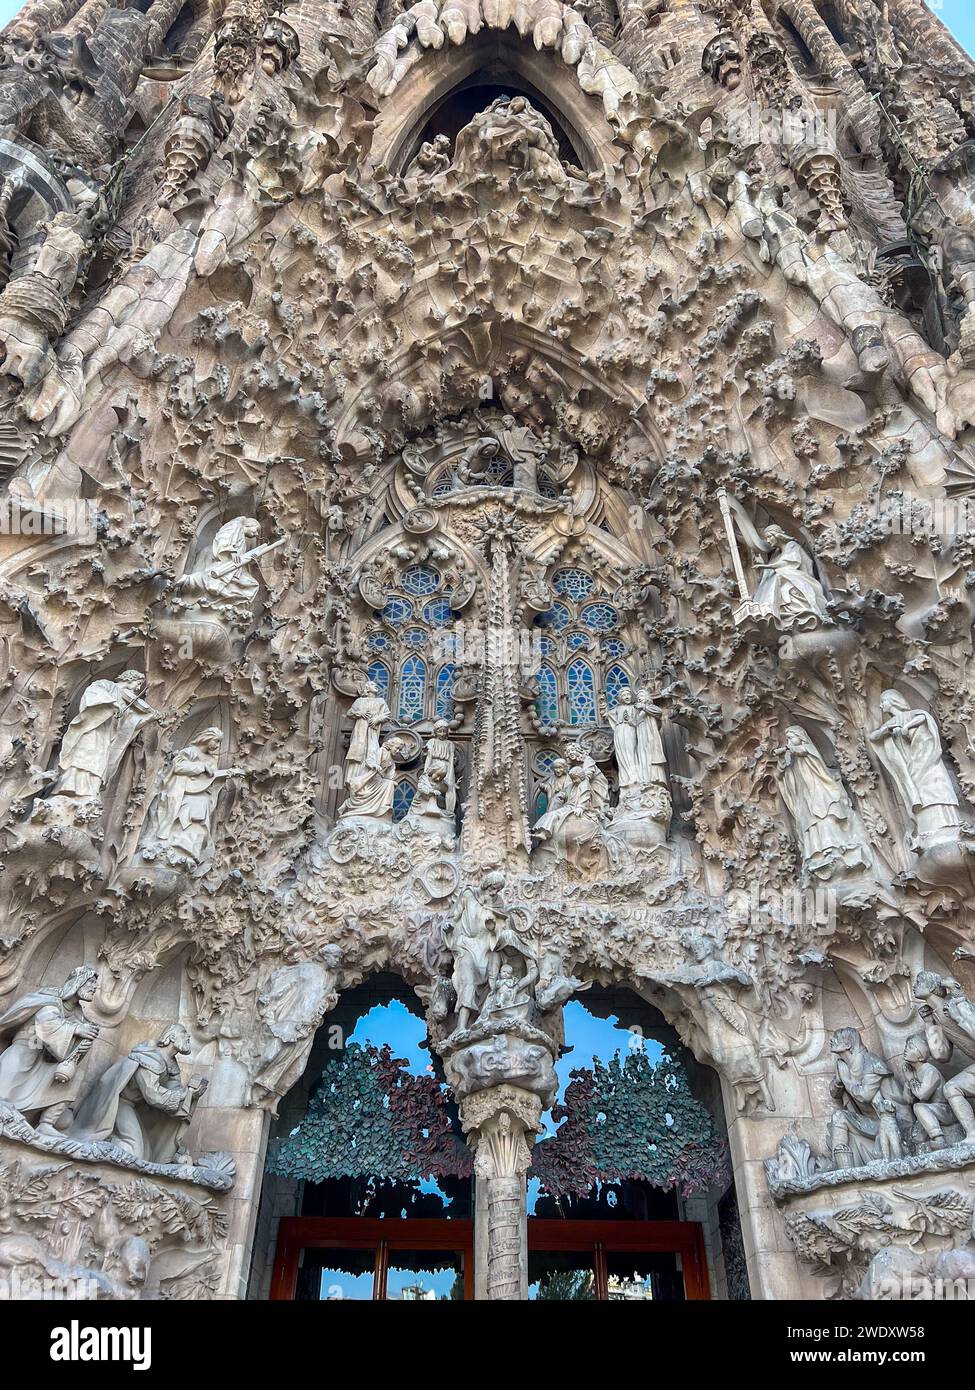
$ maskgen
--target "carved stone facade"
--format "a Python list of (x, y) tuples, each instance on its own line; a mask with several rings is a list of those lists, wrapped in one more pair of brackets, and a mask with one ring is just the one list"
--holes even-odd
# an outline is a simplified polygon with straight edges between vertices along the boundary
[(416, 5), (154, 2), (142, 9), (28, 0), (0, 48), (0, 848), (0, 1274), (75, 1281), (99, 1298), (245, 1297), (269, 1134), (337, 1001), (380, 971), (414, 991), (474, 1155), (479, 1297), (526, 1297), (525, 1176), (541, 1117), (554, 1101), (566, 1002), (591, 986), (626, 988), (655, 1009), (720, 1082), (751, 1298), (893, 1297), (914, 1281), (975, 1278), (971, 1183), (975, 1175), (975, 667), (975, 67), (920, 0), (848, 0), (824, 9), (810, 0), (657, 0), (650, 4), (422, 0)]

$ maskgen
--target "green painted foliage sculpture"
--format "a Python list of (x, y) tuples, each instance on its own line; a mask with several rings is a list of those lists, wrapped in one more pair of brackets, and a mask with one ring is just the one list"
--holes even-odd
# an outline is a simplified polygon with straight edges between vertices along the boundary
[[(726, 1150), (705, 1107), (693, 1095), (681, 1063), (666, 1056), (654, 1065), (643, 1050), (571, 1071), (564, 1102), (552, 1108), (558, 1132), (534, 1145), (531, 1173), (551, 1195), (585, 1195), (595, 1183), (636, 1179), (687, 1195), (725, 1177)], [(271, 1145), (267, 1167), (271, 1174), (315, 1182), (335, 1178), (377, 1175), (403, 1181), (471, 1175), (471, 1154), (453, 1124), (447, 1094), (434, 1075), (413, 1076), (386, 1044), (380, 1048), (353, 1043), (327, 1065), (303, 1120), (290, 1136)]]
[(472, 1170), (471, 1155), (461, 1137), (453, 1132), (447, 1098), (435, 1076), (414, 1076), (406, 1070), (406, 1062), (394, 1057), (388, 1044), (379, 1049), (351, 1042), (342, 1054), (325, 1065), (320, 1086), (312, 1098), (303, 1121), (291, 1135), (272, 1146), (268, 1161), (269, 1173), (321, 1183), (328, 1178), (378, 1175), (403, 1181), (469, 1175)]
[(535, 1144), (532, 1172), (551, 1195), (583, 1195), (598, 1181), (642, 1180), (662, 1189), (675, 1188), (683, 1197), (725, 1178), (726, 1154), (724, 1142), (716, 1135), (710, 1114), (691, 1092), (687, 1075), (678, 1060), (665, 1056), (655, 1064), (641, 1048), (622, 1059), (618, 1051), (607, 1064), (594, 1058), (593, 1068), (573, 1069), (563, 1102), (552, 1109), (553, 1120), (561, 1122), (555, 1134)]

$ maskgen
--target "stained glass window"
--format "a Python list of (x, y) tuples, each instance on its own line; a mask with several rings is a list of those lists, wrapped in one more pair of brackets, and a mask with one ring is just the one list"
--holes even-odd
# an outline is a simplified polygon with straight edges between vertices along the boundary
[(368, 666), (367, 671), (368, 678), (376, 684), (380, 696), (384, 699), (388, 700), (390, 688), (390, 673), (388, 668), (383, 662), (375, 661)]
[(567, 691), (570, 723), (576, 725), (596, 723), (595, 683), (592, 670), (589, 665), (579, 658), (569, 664), (567, 672)]
[(602, 650), (606, 656), (612, 659), (617, 659), (625, 655), (626, 645), (620, 638), (604, 638), (601, 644)]
[(569, 635), (566, 640), (568, 647), (572, 650), (589, 650), (593, 641), (588, 635), (576, 632)]
[(382, 693), (400, 722), (413, 723), (433, 717), (453, 718), (452, 695), (458, 639), (454, 626), (459, 616), (450, 603), (451, 588), (435, 565), (409, 562), (386, 594), (384, 607), (375, 614), (385, 625), (365, 635), (370, 652), (382, 656), (385, 669), (379, 675)]
[(581, 601), (589, 597), (593, 587), (593, 580), (592, 575), (583, 570), (575, 568), (566, 568), (557, 572), (554, 578), (553, 585), (555, 592), (575, 602)]
[(558, 718), (558, 688), (555, 672), (547, 664), (542, 664), (539, 668), (537, 679), (539, 694), (536, 701), (536, 709), (539, 719), (546, 724), (555, 723)]
[(608, 631), (616, 627), (619, 621), (617, 611), (611, 605), (598, 603), (590, 605), (583, 609), (581, 616), (581, 621), (595, 631)]
[(391, 597), (379, 614), (390, 626), (397, 627), (410, 620), (413, 615), (413, 606), (408, 600), (398, 597)]
[(422, 565), (414, 565), (403, 572), (400, 582), (400, 586), (406, 593), (416, 596), (425, 596), (435, 591), (439, 585), (440, 578), (437, 572), (430, 567)]
[(549, 472), (544, 469), (539, 469), (537, 475), (537, 487), (539, 495), (548, 499), (557, 499), (560, 495), (560, 488), (556, 483)]
[(490, 460), (483, 474), (476, 481), (482, 481), (490, 486), (500, 486), (509, 487), (513, 485), (514, 476), (513, 469), (507, 459), (497, 456)]
[(604, 691), (608, 708), (613, 709), (618, 703), (621, 688), (630, 686), (629, 678), (624, 668), (616, 663), (607, 671), (604, 682)]
[(440, 718), (451, 719), (454, 713), (453, 700), (453, 688), (455, 669), (454, 664), (448, 664), (441, 668), (437, 675), (436, 682), (435, 717)]
[(448, 625), (452, 618), (452, 612), (449, 602), (443, 599), (436, 599), (426, 604), (423, 609), (423, 620), (432, 626), (441, 627)]
[(455, 479), (452, 470), (445, 470), (436, 479), (431, 489), (431, 497), (442, 497), (447, 495), (453, 491)]
[(406, 724), (423, 718), (424, 711), (426, 680), (426, 665), (420, 657), (409, 657), (403, 664), (400, 675), (398, 713), (399, 719)]
[(540, 626), (550, 627), (558, 632), (567, 626), (571, 620), (569, 611), (564, 604), (555, 603), (551, 608), (537, 617), (534, 622)]
[(402, 820), (408, 812), (415, 794), (415, 788), (411, 782), (405, 779), (397, 782), (394, 792), (392, 812), (394, 822)]

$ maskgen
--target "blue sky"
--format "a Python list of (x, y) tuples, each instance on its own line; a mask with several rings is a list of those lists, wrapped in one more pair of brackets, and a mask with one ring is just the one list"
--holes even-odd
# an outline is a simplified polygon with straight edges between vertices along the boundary
[[(972, 0), (929, 0), (929, 6), (943, 21), (970, 53), (975, 53), (975, 5)], [(20, 9), (21, 5), (13, 0), (0, 0), (0, 25), (5, 25)]]

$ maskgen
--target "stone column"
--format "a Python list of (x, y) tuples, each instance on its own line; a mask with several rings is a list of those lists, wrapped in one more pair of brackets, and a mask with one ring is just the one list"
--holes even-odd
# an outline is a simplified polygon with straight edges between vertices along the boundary
[(876, 109), (863, 82), (811, 0), (783, 0), (781, 10), (791, 21), (806, 44), (823, 73), (834, 81), (842, 92), (848, 103), (844, 113), (851, 122), (864, 149), (877, 148), (879, 119)]
[(531, 1146), (540, 1128), (542, 1104), (538, 1096), (518, 1086), (502, 1084), (464, 1098), (460, 1106), (461, 1123), (474, 1152), (478, 1215), (475, 1228), (476, 1287), (479, 1295), (491, 1300), (519, 1301), (527, 1299), (528, 1279), (526, 1189), (526, 1175), (531, 1161)]

